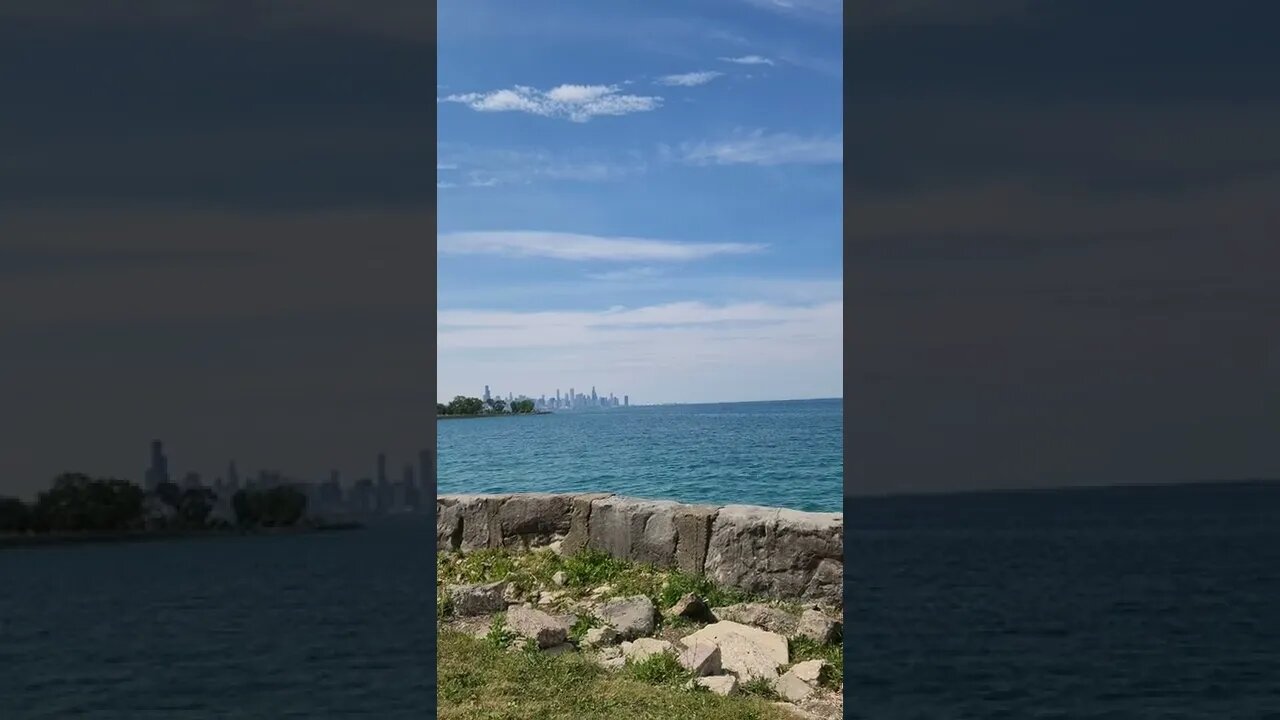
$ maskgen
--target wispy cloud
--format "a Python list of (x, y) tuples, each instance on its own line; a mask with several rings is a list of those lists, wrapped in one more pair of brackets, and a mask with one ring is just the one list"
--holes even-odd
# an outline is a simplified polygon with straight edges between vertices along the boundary
[(656, 96), (645, 96), (622, 93), (618, 85), (585, 85), (563, 84), (546, 91), (519, 85), (509, 88), (480, 93), (453, 94), (438, 99), (442, 102), (463, 104), (478, 112), (521, 112), (546, 117), (564, 119), (581, 123), (598, 116), (618, 116), (655, 110), (661, 106), (663, 98)]
[(738, 57), (720, 57), (719, 60), (726, 62), (745, 65), (776, 65), (772, 59), (758, 55), (747, 55)]
[(543, 149), (479, 147), (465, 145), (447, 144), (437, 147), (441, 162), (452, 166), (471, 181), (473, 187), (526, 185), (540, 181), (607, 182), (634, 176), (646, 172), (648, 162), (637, 152), (603, 152), (596, 149), (568, 150), (553, 152)]
[(689, 87), (703, 85), (725, 74), (717, 71), (698, 71), (681, 74), (666, 75), (659, 78), (655, 81), (659, 84), (670, 86), (678, 86)]
[(594, 280), (605, 281), (628, 281), (641, 280), (656, 277), (662, 273), (659, 269), (647, 266), (641, 266), (619, 270), (596, 273), (588, 273), (587, 277)]
[(457, 164), (437, 162), (437, 171), (457, 170)]
[(765, 245), (741, 243), (689, 243), (665, 240), (627, 237), (608, 237), (580, 234), (527, 231), (497, 231), (493, 232), (465, 232), (440, 235), (437, 239), (438, 252), (450, 255), (495, 255), (511, 257), (538, 257), (575, 261), (652, 261), (665, 262), (692, 261), (720, 255), (734, 255), (756, 253), (765, 250)]
[[(843, 16), (844, 8), (844, 0), (744, 0), (748, 4), (790, 16), (823, 21), (837, 21)], [(885, 4), (882, 0), (875, 0), (874, 4), (880, 5)], [(862, 5), (872, 4), (865, 1), (853, 4)], [(919, 4), (919, 0), (913, 0), (913, 2), (904, 4)]]
[(805, 137), (789, 133), (766, 134), (763, 130), (754, 130), (729, 139), (715, 142), (686, 143), (681, 145), (679, 155), (681, 161), (697, 165), (725, 165), (748, 164), (769, 166), (792, 164), (839, 164), (843, 162), (843, 134)]

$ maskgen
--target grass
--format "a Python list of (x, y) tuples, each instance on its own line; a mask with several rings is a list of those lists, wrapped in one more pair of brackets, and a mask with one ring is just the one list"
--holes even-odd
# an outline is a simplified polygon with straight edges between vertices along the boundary
[(441, 552), (437, 557), (439, 587), (449, 584), (482, 583), (505, 580), (522, 593), (553, 587), (552, 579), (556, 572), (564, 572), (566, 581), (563, 590), (570, 597), (583, 597), (599, 586), (608, 585), (613, 589), (604, 597), (643, 595), (649, 597), (659, 609), (669, 608), (685, 593), (696, 593), (711, 607), (743, 602), (751, 598), (745, 594), (716, 586), (705, 577), (618, 560), (602, 552), (588, 549), (565, 558), (547, 548), (516, 554), (505, 550), (486, 549), (467, 553)]
[(538, 652), (512, 652), (455, 631), (443, 630), (438, 637), (438, 718), (449, 720), (663, 720), (690, 718), (701, 720), (783, 720), (788, 717), (764, 698), (748, 696), (721, 697), (701, 690), (685, 690), (672, 684), (677, 681), (666, 661), (652, 659), (636, 664), (623, 673), (609, 673), (575, 653), (553, 656)]
[(789, 653), (792, 664), (808, 660), (817, 659), (825, 660), (827, 665), (819, 676), (819, 685), (834, 690), (839, 690), (842, 686), (844, 670), (843, 644), (820, 644), (808, 638), (802, 637), (789, 638)]

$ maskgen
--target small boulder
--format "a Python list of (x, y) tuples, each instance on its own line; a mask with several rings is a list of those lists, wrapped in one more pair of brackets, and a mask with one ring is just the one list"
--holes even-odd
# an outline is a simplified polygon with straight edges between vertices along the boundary
[(566, 586), (567, 581), (567, 574), (563, 571), (558, 571), (552, 575), (552, 583), (558, 587)]
[(797, 635), (810, 639), (820, 644), (832, 643), (839, 636), (840, 622), (820, 611), (815, 609), (806, 609), (801, 616), (796, 632)]
[(594, 597), (601, 597), (612, 592), (613, 590), (612, 585), (604, 584), (592, 589), (590, 595)]
[(607, 626), (588, 629), (584, 634), (581, 641), (583, 647), (591, 648), (602, 647), (614, 644), (617, 640), (617, 632), (612, 628)]
[(628, 660), (635, 662), (642, 661), (654, 655), (665, 653), (675, 654), (675, 646), (669, 641), (652, 638), (640, 638), (632, 642), (624, 642), (621, 646), (623, 656)]
[(776, 680), (774, 684), (775, 691), (783, 698), (792, 703), (799, 703), (809, 698), (816, 691), (818, 682), (821, 672), (825, 665), (825, 661), (816, 659), (798, 663)]
[(620, 638), (631, 640), (649, 635), (655, 630), (655, 608), (651, 600), (646, 596), (638, 595), (629, 597), (613, 599), (602, 604), (597, 611), (597, 616), (605, 623), (614, 627)]
[(507, 584), (503, 590), (502, 597), (506, 604), (519, 604), (522, 600), (522, 592), (515, 584)]
[(738, 683), (736, 677), (732, 675), (715, 675), (713, 676), (701, 677), (695, 678), (694, 682), (717, 695), (725, 696), (729, 695), (735, 691)]
[(705, 627), (685, 637), (682, 642), (686, 647), (701, 642), (711, 642), (720, 648), (720, 662), (723, 669), (736, 675), (743, 681), (759, 678), (770, 680), (778, 678), (777, 668), (789, 661), (789, 649), (787, 639), (779, 634), (731, 621), (721, 621)]
[(603, 648), (598, 652), (591, 655), (591, 660), (602, 667), (612, 670), (620, 669), (625, 665), (626, 659), (621, 648), (615, 646)]
[(702, 598), (693, 593), (686, 593), (669, 609), (667, 615), (671, 617), (683, 617), (695, 620), (705, 620), (710, 622), (715, 620)]
[(799, 621), (796, 616), (780, 608), (762, 603), (742, 603), (713, 609), (714, 616), (719, 620), (726, 620), (753, 626), (786, 636), (794, 635)]
[(507, 604), (504, 597), (505, 583), (501, 581), (487, 584), (455, 585), (449, 587), (448, 591), (454, 614), (460, 616), (471, 616), (488, 614), (504, 610)]
[(682, 643), (678, 650), (677, 659), (680, 665), (691, 672), (697, 677), (717, 674), (721, 671), (720, 652), (719, 647), (711, 641), (696, 641), (689, 644)]
[(520, 606), (514, 606), (508, 609), (506, 617), (506, 626), (517, 635), (535, 640), (540, 648), (548, 648), (565, 643), (569, 628), (561, 621), (541, 611)]

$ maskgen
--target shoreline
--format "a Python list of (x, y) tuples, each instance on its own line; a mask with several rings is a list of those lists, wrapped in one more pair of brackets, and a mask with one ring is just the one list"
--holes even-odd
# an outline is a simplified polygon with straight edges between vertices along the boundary
[(529, 413), (488, 413), (465, 415), (436, 415), (437, 420), (479, 419), (484, 418), (509, 417), (512, 418), (516, 417), (542, 415), (548, 415), (553, 414), (552, 411), (537, 411)]
[(167, 530), (146, 530), (119, 532), (50, 533), (42, 534), (0, 534), (0, 550), (8, 548), (39, 547), (66, 545), (130, 543), (181, 539), (303, 534), (363, 529), (365, 524), (357, 522), (333, 522), (316, 525), (250, 529), (232, 528), (218, 528)]

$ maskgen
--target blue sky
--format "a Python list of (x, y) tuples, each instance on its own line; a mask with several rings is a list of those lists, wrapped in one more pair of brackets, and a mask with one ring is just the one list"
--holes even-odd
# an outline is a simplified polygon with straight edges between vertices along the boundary
[(477, 395), (487, 383), (496, 391), (539, 395), (572, 386), (630, 395), (635, 402), (710, 401), (842, 396), (842, 48), (840, 3), (827, 0), (687, 0), (679, 2), (555, 2), (443, 0), (438, 5), (438, 396)]

